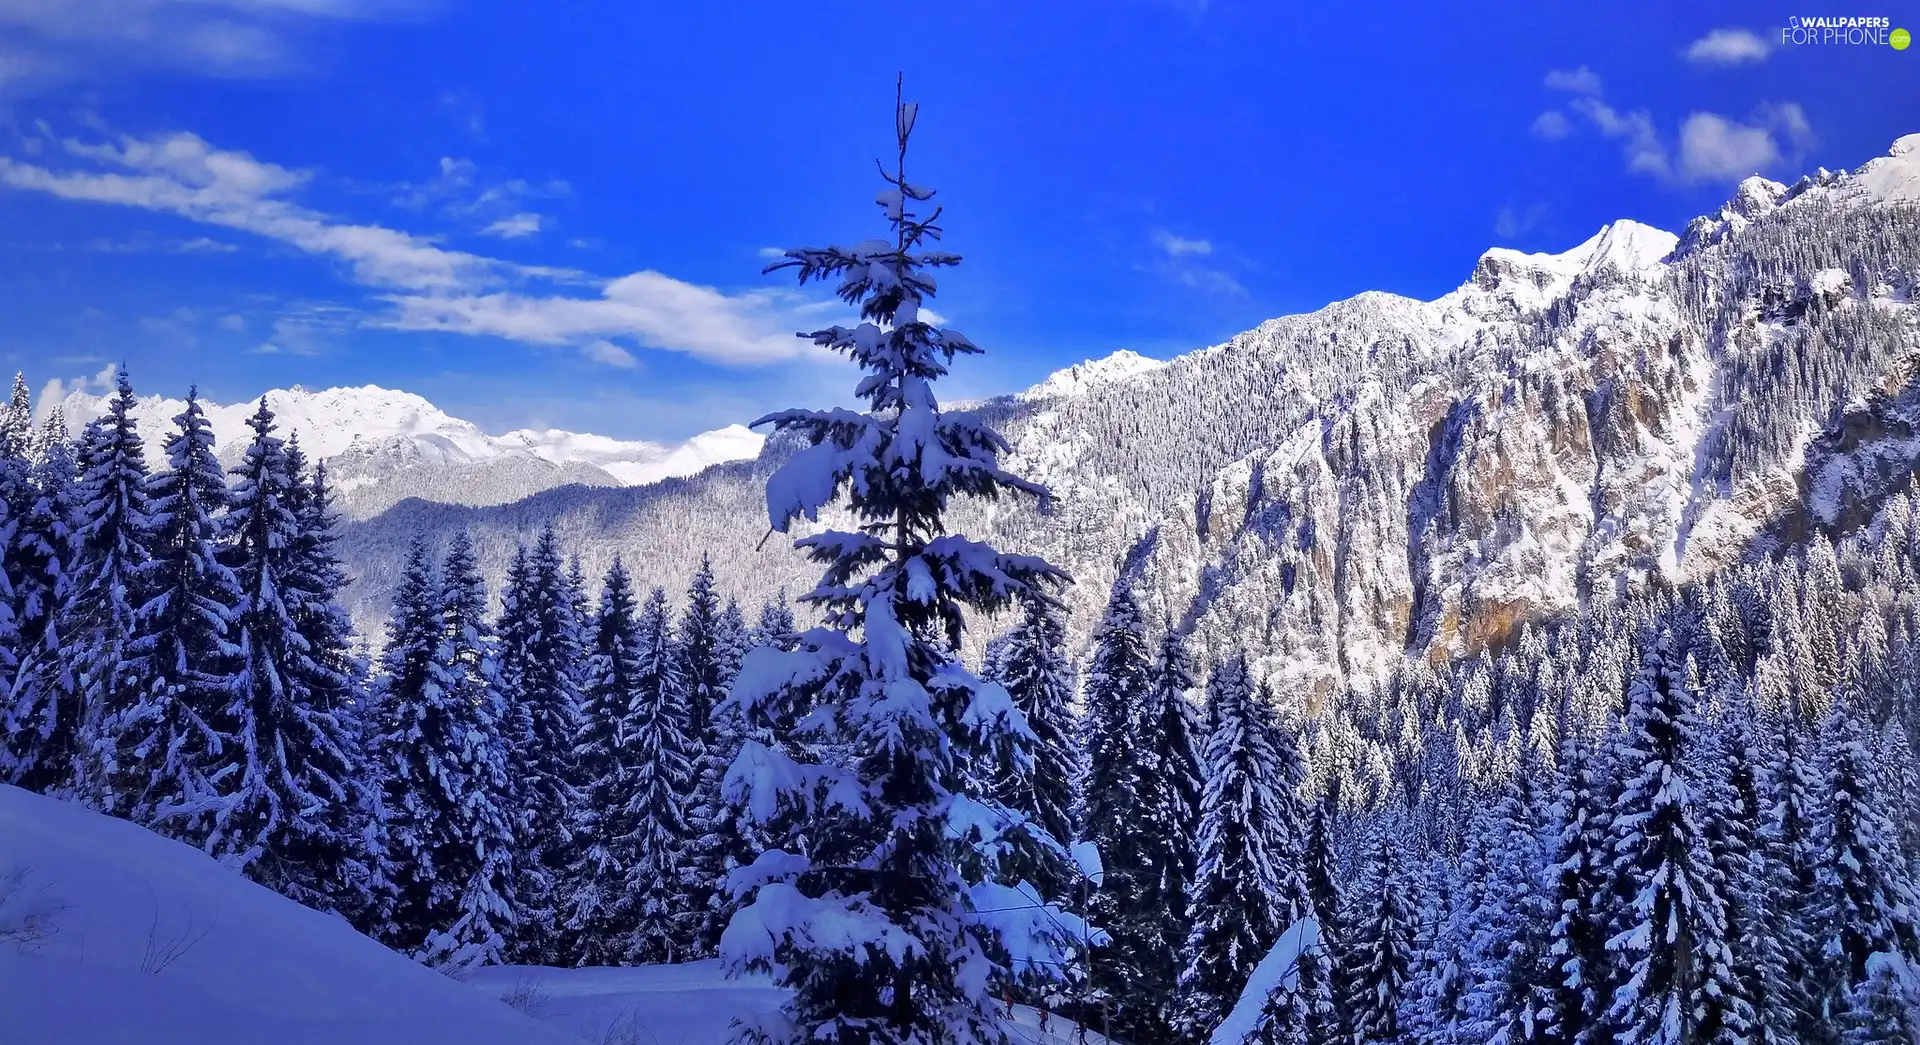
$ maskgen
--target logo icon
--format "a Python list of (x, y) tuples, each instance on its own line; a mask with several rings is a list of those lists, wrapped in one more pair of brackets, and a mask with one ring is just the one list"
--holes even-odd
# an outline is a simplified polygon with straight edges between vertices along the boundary
[(1908, 30), (1901, 28), (1892, 31), (1889, 42), (1893, 48), (1898, 51), (1906, 50), (1911, 42), (1911, 36)]

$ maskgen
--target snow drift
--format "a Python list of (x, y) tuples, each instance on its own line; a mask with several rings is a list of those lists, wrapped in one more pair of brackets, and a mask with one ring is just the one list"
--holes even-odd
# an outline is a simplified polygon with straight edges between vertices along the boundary
[[(0, 915), (0, 1043), (7, 1045), (207, 1045), (213, 1043), (295, 1045), (578, 1045), (578, 1039), (524, 1015), (472, 986), (448, 979), (368, 939), (334, 917), (314, 912), (251, 882), (188, 846), (77, 806), (0, 784)], [(7, 940), (8, 928), (42, 914), (46, 931), (39, 939)]]

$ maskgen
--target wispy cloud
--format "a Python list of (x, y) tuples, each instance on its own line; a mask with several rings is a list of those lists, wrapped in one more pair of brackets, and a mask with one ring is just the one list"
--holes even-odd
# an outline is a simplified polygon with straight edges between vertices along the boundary
[(1546, 75), (1544, 84), (1547, 88), (1576, 94), (1597, 95), (1602, 93), (1603, 87), (1601, 77), (1588, 67), (1583, 65), (1573, 70), (1550, 70)]
[(667, 347), (724, 364), (755, 364), (801, 356), (804, 345), (792, 332), (807, 324), (798, 318), (780, 319), (795, 312), (792, 295), (778, 291), (728, 295), (714, 288), (687, 283), (654, 271), (642, 271), (604, 283), (599, 297), (589, 298), (505, 291), (480, 294), (391, 295), (392, 314), (376, 322), (397, 329), (488, 335), (538, 345), (579, 344), (593, 340), (625, 336), (650, 347)]
[(1223, 296), (1245, 295), (1245, 289), (1235, 277), (1222, 266), (1203, 264), (1201, 260), (1215, 255), (1215, 246), (1209, 239), (1184, 237), (1163, 229), (1155, 229), (1149, 234), (1153, 245), (1161, 254), (1156, 267), (1166, 277), (1183, 286)]
[(121, 77), (149, 70), (226, 78), (272, 76), (298, 69), (301, 60), (293, 39), (311, 26), (400, 15), (417, 6), (408, 0), (0, 0), (0, 92), (17, 94), (52, 84), (103, 77)]
[[(1546, 86), (1579, 94), (1566, 104), (1569, 110), (1602, 135), (1620, 141), (1627, 170), (1680, 185), (1757, 174), (1780, 165), (1799, 161), (1813, 141), (1813, 132), (1801, 106), (1791, 102), (1761, 105), (1746, 122), (1711, 112), (1694, 112), (1685, 119), (1672, 148), (1662, 137), (1650, 112), (1644, 110), (1622, 111), (1601, 97), (1599, 76), (1583, 66), (1572, 72), (1557, 69), (1546, 76)], [(1571, 135), (1575, 126), (1557, 110), (1550, 110), (1535, 121), (1534, 133), (1553, 140)]]
[(1699, 65), (1730, 66), (1765, 60), (1773, 49), (1773, 45), (1760, 36), (1746, 29), (1734, 28), (1718, 28), (1691, 43), (1682, 53), (1686, 60)]
[(1568, 136), (1572, 131), (1572, 126), (1566, 115), (1558, 110), (1548, 110), (1540, 114), (1531, 125), (1532, 132), (1537, 136), (1551, 140), (1556, 140)]
[(638, 362), (631, 352), (620, 346), (605, 340), (595, 340), (582, 345), (580, 350), (583, 356), (595, 362), (623, 369), (637, 368)]
[(1524, 207), (1504, 206), (1496, 213), (1494, 233), (1500, 239), (1512, 240), (1525, 235), (1539, 226), (1550, 211), (1546, 204), (1537, 202)]
[[(75, 201), (109, 204), (174, 215), (199, 223), (244, 232), (337, 262), (350, 281), (373, 292), (391, 308), (365, 321), (386, 327), (494, 336), (537, 345), (579, 345), (610, 338), (735, 365), (752, 365), (813, 355), (791, 332), (804, 326), (806, 300), (793, 292), (758, 291), (738, 294), (684, 282), (652, 270), (605, 280), (569, 269), (522, 265), (446, 247), (432, 238), (381, 225), (340, 220), (293, 200), (313, 176), (215, 146), (188, 132), (149, 138), (125, 136), (106, 141), (65, 140), (36, 163), (0, 155), (0, 185)], [(288, 351), (278, 338), (266, 343)]]
[(498, 238), (513, 239), (524, 238), (537, 234), (543, 226), (542, 218), (538, 213), (522, 212), (494, 221), (481, 230), (481, 234)]
[(1214, 248), (1209, 240), (1185, 238), (1163, 229), (1154, 231), (1152, 237), (1155, 244), (1168, 255), (1176, 258), (1190, 255), (1201, 256), (1210, 255)]
[(1570, 103), (1574, 110), (1586, 116), (1603, 135), (1621, 140), (1623, 153), (1629, 172), (1665, 176), (1669, 171), (1669, 162), (1666, 150), (1657, 133), (1651, 115), (1646, 111), (1620, 112), (1598, 97), (1581, 97)]

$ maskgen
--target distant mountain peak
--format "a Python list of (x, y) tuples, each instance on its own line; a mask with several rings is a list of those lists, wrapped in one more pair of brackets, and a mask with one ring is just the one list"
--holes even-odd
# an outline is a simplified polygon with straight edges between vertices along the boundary
[[(620, 439), (557, 429), (522, 429), (494, 437), (470, 421), (452, 416), (418, 394), (369, 384), (312, 390), (296, 385), (228, 406), (203, 401), (222, 459), (236, 461), (249, 435), (245, 422), (263, 398), (275, 415), (281, 434), (296, 435), (310, 457), (331, 462), (335, 481), (350, 514), (370, 514), (408, 496), (459, 504), (504, 503), (563, 484), (638, 485), (695, 473), (711, 465), (756, 457), (765, 438), (735, 423), (675, 444)], [(135, 412), (151, 463), (158, 467), (172, 420), (185, 401), (152, 395), (141, 397)], [(70, 425), (78, 427), (107, 410), (108, 396), (75, 391), (61, 403)]]

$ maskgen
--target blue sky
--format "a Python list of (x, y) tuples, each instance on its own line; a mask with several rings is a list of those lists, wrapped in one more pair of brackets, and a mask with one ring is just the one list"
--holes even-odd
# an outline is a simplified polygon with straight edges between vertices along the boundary
[(845, 3), (461, 3), (427, 0), (0, 0), (0, 359), (36, 382), (79, 380), (124, 357), (142, 390), (179, 394), (190, 381), (225, 402), (278, 386), (375, 383), (412, 390), (495, 431), (536, 423), (627, 437), (678, 438), (780, 406), (845, 398), (846, 372), (807, 355), (788, 331), (835, 316), (816, 295), (759, 272), (764, 249), (878, 233), (872, 160), (886, 149), (895, 70), (922, 107), (911, 172), (943, 192), (950, 245), (968, 261), (945, 279), (937, 310), (990, 352), (962, 364), (949, 396), (1014, 391), (1062, 365), (1126, 347), (1163, 358), (1370, 288), (1432, 298), (1461, 282), (1487, 246), (1561, 251), (1619, 216), (1677, 230), (1755, 169), (1787, 181), (1817, 166), (1856, 167), (1920, 126), (1920, 48), (1779, 45), (1792, 6), (1481, 4), (1465, 15), (1423, 4), (1371, 7), (1179, 0), (884, 5)]

